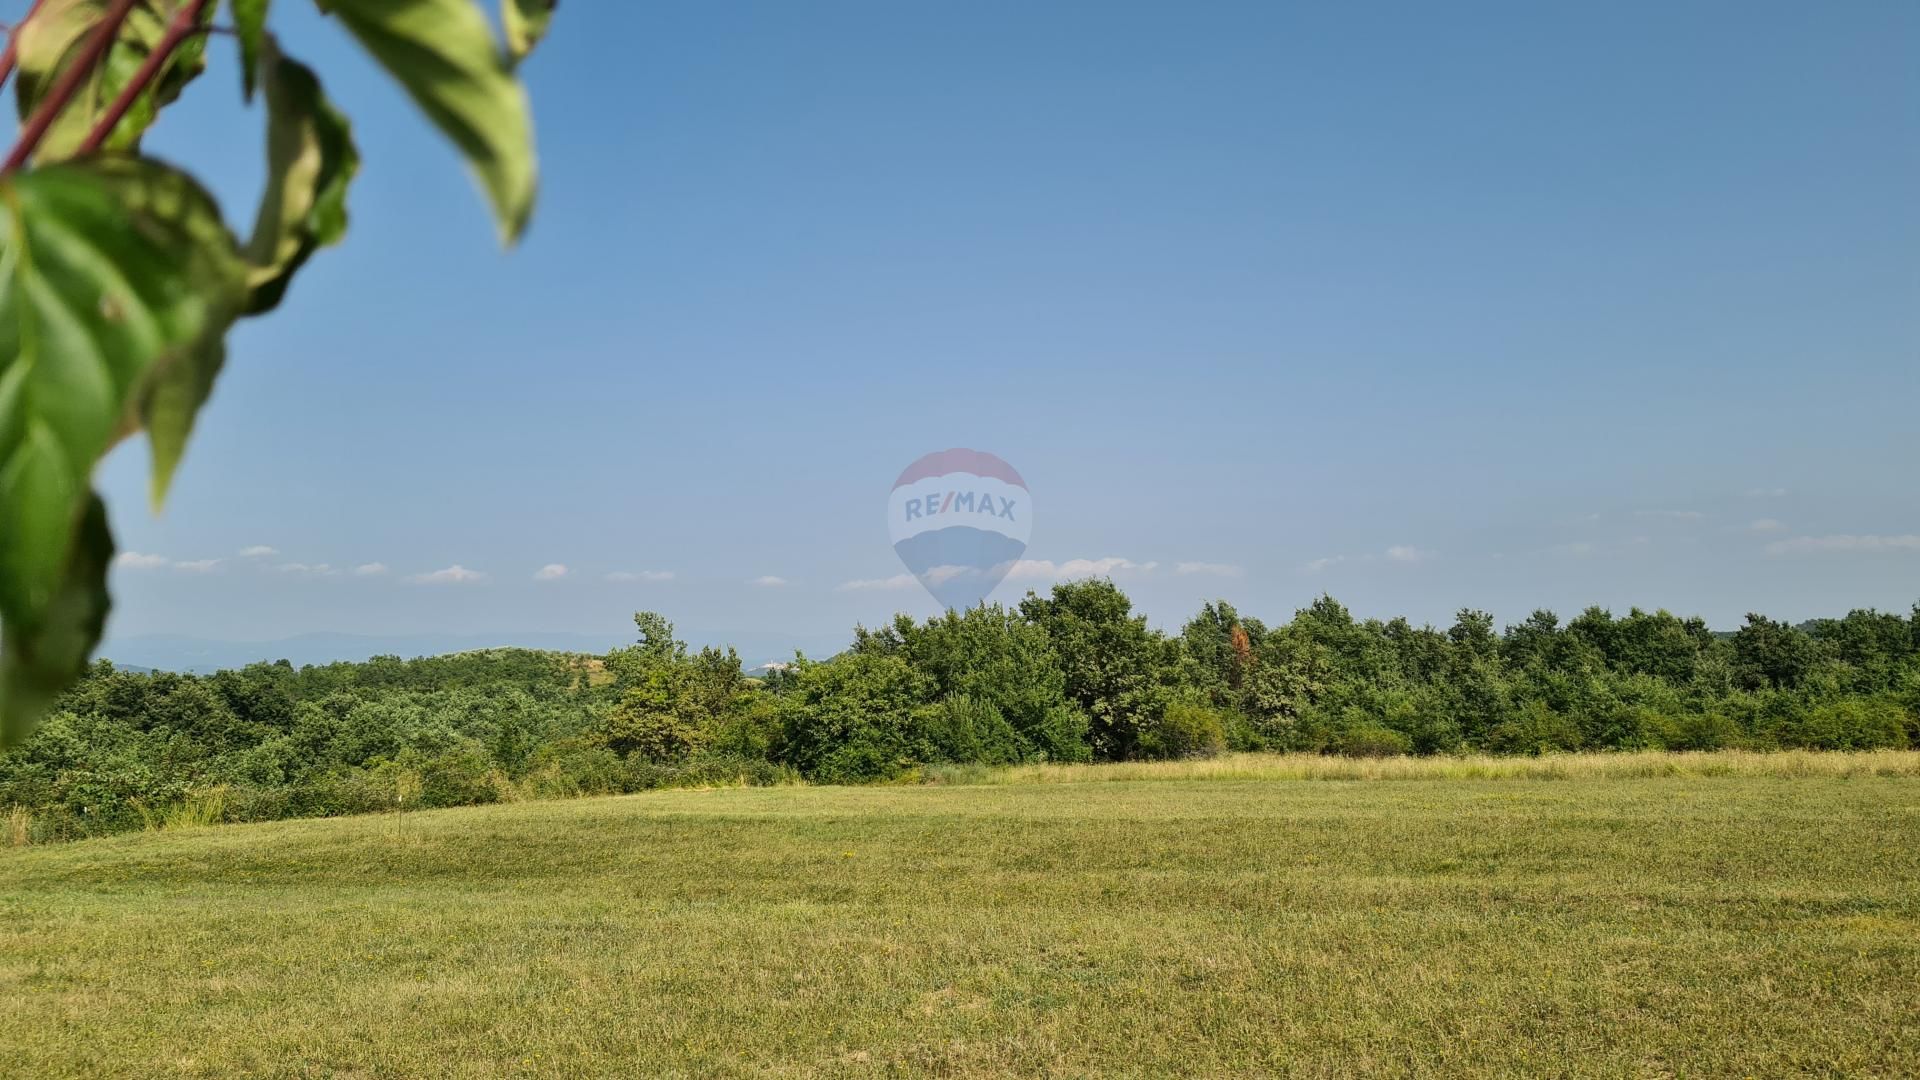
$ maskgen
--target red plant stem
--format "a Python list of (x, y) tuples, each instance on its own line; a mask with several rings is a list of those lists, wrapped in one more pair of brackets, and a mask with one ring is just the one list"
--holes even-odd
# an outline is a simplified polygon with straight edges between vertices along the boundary
[(141, 93), (145, 91), (182, 41), (196, 32), (200, 16), (210, 0), (192, 0), (179, 10), (141, 66), (104, 113), (79, 148), (78, 153), (84, 155), (97, 152)]
[(34, 0), (27, 13), (10, 31), (4, 50), (0, 50), (0, 86), (3, 86), (16, 66), (19, 34), (38, 11), (44, 0)]
[(71, 100), (81, 84), (101, 61), (115, 39), (123, 23), (140, 0), (118, 0), (104, 18), (73, 63), (63, 71), (55, 84), (24, 125), (17, 141), (0, 168), (0, 173), (15, 171), (28, 160), (55, 119)]

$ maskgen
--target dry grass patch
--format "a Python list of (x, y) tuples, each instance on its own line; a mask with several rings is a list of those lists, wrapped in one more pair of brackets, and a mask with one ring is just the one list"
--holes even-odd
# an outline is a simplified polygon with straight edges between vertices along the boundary
[(976, 784), (1068, 784), (1125, 781), (1276, 781), (1539, 780), (1744, 777), (1805, 778), (1920, 777), (1920, 750), (1884, 750), (1848, 753), (1820, 751), (1608, 752), (1527, 757), (1495, 756), (1350, 758), (1312, 754), (1239, 753), (1190, 760), (1096, 764), (1041, 764), (1006, 767), (958, 766), (929, 768), (926, 778), (935, 783)]

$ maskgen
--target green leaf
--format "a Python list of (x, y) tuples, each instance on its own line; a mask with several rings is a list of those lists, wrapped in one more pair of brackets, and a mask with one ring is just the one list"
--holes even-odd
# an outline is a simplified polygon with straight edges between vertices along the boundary
[(148, 434), (151, 455), (150, 498), (156, 510), (164, 501), (172, 478), (183, 455), (200, 408), (204, 405), (225, 362), (225, 342), (217, 335), (183, 351), (177, 358), (156, 368), (139, 406), (142, 423)]
[[(163, 37), (165, 27), (187, 0), (151, 0), (134, 8), (104, 59), (87, 78), (40, 142), (34, 157), (37, 162), (60, 161), (74, 154)], [(46, 0), (18, 33), (18, 67), (17, 104), (22, 121), (32, 113), (61, 72), (75, 60), (110, 5), (109, 0)], [(103, 147), (109, 150), (134, 150), (163, 107), (171, 103), (205, 67), (205, 33), (192, 34), (179, 44), (149, 87), (136, 98)], [(202, 26), (210, 23), (215, 5), (209, 3), (199, 12)]]
[(243, 98), (251, 102), (258, 81), (269, 0), (230, 0), (235, 33), (240, 46), (243, 81)]
[(103, 502), (88, 491), (75, 523), (68, 559), (40, 615), (34, 623), (8, 622), (0, 644), (0, 746), (12, 745), (24, 739), (59, 692), (79, 677), (101, 635), (110, 606), (105, 580), (114, 549)]
[[(105, 451), (153, 411), (155, 390), (173, 381), (209, 383), (218, 363), (218, 343), (243, 302), (246, 270), (211, 198), (188, 176), (138, 158), (100, 157), (0, 176), (0, 522), (0, 620), (8, 640), (34, 641), (66, 581), (91, 470)], [(163, 492), (190, 421), (173, 416), (155, 429), (154, 478), (156, 494)], [(40, 653), (23, 645), (15, 652), (29, 660)]]
[(512, 243), (522, 234), (531, 212), (537, 184), (530, 109), (525, 94), (495, 40), (487, 18), (474, 0), (318, 0), (321, 9), (337, 16), (368, 51), (402, 86), (427, 116), (465, 155), (490, 199), (504, 241)]
[(524, 60), (538, 44), (547, 32), (554, 11), (558, 0), (502, 0), (502, 21), (510, 57), (515, 65)]
[(129, 159), (104, 159), (96, 167), (116, 189), (138, 227), (152, 228), (151, 222), (165, 222), (165, 233), (149, 232), (171, 248), (177, 287), (194, 290), (206, 309), (200, 335), (182, 338), (178, 346), (155, 357), (135, 405), (151, 445), (150, 499), (156, 509), (162, 504), (201, 405), (206, 401), (224, 361), (224, 333), (244, 310), (249, 271), (212, 198), (191, 179), (160, 164)]
[[(15, 88), (17, 115), (23, 123), (40, 103), (70, 56), (82, 43), (101, 16), (100, 5), (92, 0), (43, 0), (28, 19), (14, 33), (18, 77)], [(93, 88), (83, 86), (78, 96), (85, 98)]]
[(278, 304), (295, 272), (318, 249), (338, 242), (345, 234), (347, 222), (346, 194), (360, 162), (347, 119), (329, 103), (311, 69), (281, 55), (271, 35), (264, 40), (262, 63), (268, 112), (268, 183), (245, 255), (254, 268), (248, 314), (265, 312)]

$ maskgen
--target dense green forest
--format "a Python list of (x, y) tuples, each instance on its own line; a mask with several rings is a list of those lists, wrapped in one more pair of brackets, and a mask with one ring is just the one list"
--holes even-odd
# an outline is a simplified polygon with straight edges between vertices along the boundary
[(1111, 581), (1065, 582), (1010, 609), (996, 605), (857, 631), (845, 652), (747, 677), (732, 650), (688, 650), (661, 615), (637, 614), (638, 643), (600, 657), (507, 649), (410, 660), (393, 657), (296, 669), (282, 661), (204, 676), (126, 672), (98, 662), (27, 742), (0, 754), (0, 809), (11, 807), (14, 842), (70, 838), (181, 821), (252, 820), (600, 793), (702, 783), (861, 782), (912, 779), (932, 764), (1168, 758), (1260, 749), (1356, 755), (1555, 752), (1586, 749), (1879, 748), (1920, 745), (1920, 607), (1909, 617), (1867, 610), (1795, 627), (1755, 615), (1732, 634), (1666, 613), (1587, 611), (1565, 624), (1546, 611), (1498, 631), (1490, 614), (1463, 610), (1448, 629), (1357, 619), (1329, 597), (1272, 627), (1223, 603), (1208, 604), (1175, 636), (1152, 629)]

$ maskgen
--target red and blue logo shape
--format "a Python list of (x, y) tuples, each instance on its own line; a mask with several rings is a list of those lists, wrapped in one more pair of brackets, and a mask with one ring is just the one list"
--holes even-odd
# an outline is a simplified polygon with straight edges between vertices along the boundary
[(909, 465), (897, 479), (888, 502), (889, 535), (900, 559), (935, 599), (948, 608), (963, 609), (979, 604), (1005, 578), (1027, 548), (1032, 522), (1031, 496), (1024, 481), (1013, 467), (992, 453), (956, 448), (927, 454)]

